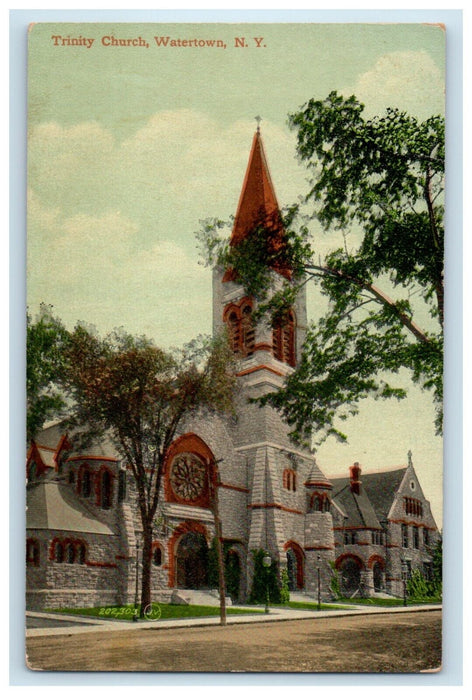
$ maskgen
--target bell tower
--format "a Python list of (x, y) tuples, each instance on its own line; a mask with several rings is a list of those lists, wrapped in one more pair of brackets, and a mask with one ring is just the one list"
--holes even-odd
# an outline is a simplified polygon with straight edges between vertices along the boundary
[[(257, 302), (247, 295), (234, 270), (215, 269), (213, 281), (214, 293), (213, 316), (214, 331), (219, 331), (224, 324), (228, 331), (232, 348), (240, 361), (239, 377), (247, 377), (247, 386), (266, 385), (266, 392), (281, 387), (287, 374), (291, 372), (299, 360), (306, 332), (306, 294), (303, 286), (293, 307), (283, 321), (273, 326), (268, 320), (251, 321)], [(258, 125), (253, 137), (248, 163), (241, 191), (229, 246), (237, 246), (253, 234), (256, 227), (270, 231), (270, 246), (283, 246), (283, 224), (266, 157), (259, 124), (261, 118), (257, 117)], [(272, 270), (274, 289), (280, 288), (283, 282), (291, 279), (291, 271), (288, 267), (274, 266)]]
[[(305, 551), (305, 516), (307, 509), (305, 482), (313, 470), (318, 471), (311, 452), (293, 444), (289, 436), (290, 431), (282, 416), (270, 405), (262, 406), (251, 401), (282, 388), (286, 379), (300, 361), (307, 320), (305, 287), (302, 286), (290, 311), (281, 323), (274, 325), (267, 319), (252, 320), (258, 301), (249, 296), (233, 269), (214, 269), (213, 284), (213, 325), (215, 333), (226, 327), (233, 350), (238, 359), (238, 379), (237, 418), (231, 431), (234, 447), (245, 467), (245, 474), (240, 475), (247, 485), (246, 513), (247, 591), (252, 588), (253, 551), (263, 549), (281, 569), (287, 568), (295, 551), (297, 570), (295, 580), (299, 588), (313, 587), (312, 568), (305, 568), (309, 557)], [(285, 242), (283, 223), (265, 153), (258, 117), (258, 125), (253, 138), (229, 246), (238, 246), (252, 235), (271, 235), (268, 244), (278, 250)], [(272, 264), (272, 289), (278, 291), (287, 281), (292, 282), (292, 271), (286, 266)], [(310, 541), (310, 551), (318, 548), (318, 543)], [(320, 471), (318, 481), (324, 477)]]

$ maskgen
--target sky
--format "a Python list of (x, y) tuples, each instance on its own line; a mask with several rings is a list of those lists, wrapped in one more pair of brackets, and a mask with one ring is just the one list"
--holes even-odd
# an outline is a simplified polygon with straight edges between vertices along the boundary
[[(33, 315), (41, 302), (52, 304), (57, 315), (71, 328), (79, 320), (94, 324), (102, 334), (120, 325), (132, 333), (148, 335), (163, 347), (178, 346), (201, 333), (211, 333), (211, 271), (200, 264), (195, 235), (201, 219), (214, 216), (224, 219), (235, 213), (258, 114), (262, 117), (261, 131), (279, 205), (288, 205), (307, 191), (306, 171), (295, 159), (295, 134), (288, 129), (287, 116), (311, 98), (324, 99), (333, 89), (344, 95), (354, 94), (365, 104), (367, 117), (381, 113), (391, 105), (423, 119), (444, 112), (445, 38), (442, 28), (421, 24), (196, 24), (192, 25), (112, 24), (35, 24), (29, 33), (27, 303)], [(317, 450), (318, 466), (329, 475), (347, 473), (348, 466), (357, 460), (365, 471), (405, 464), (411, 448), (415, 467), (438, 524), (442, 523), (442, 441), (434, 435), (432, 399), (403, 378), (410, 397), (400, 402), (363, 402), (359, 415), (345, 425), (350, 441), (343, 446), (330, 439)], [(155, 37), (219, 40), (226, 48), (156, 46)], [(313, 227), (314, 248), (321, 255), (336, 245), (336, 240)], [(144, 46), (110, 46), (110, 39), (142, 39)], [(309, 315), (315, 319), (321, 308), (315, 292), (309, 294)], [(74, 37), (81, 45), (68, 45)]]

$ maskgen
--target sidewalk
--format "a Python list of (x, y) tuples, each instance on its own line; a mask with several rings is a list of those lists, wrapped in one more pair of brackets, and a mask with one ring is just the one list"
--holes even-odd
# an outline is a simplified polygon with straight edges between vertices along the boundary
[[(52, 613), (26, 612), (27, 620), (31, 623), (36, 623), (48, 625), (47, 627), (31, 627), (26, 630), (26, 637), (53, 636), (125, 630), (129, 632), (146, 629), (158, 630), (162, 629), (217, 626), (221, 625), (219, 616), (207, 617), (157, 620), (135, 622), (92, 618), (84, 618), (77, 616)], [(380, 606), (353, 606), (349, 609), (339, 610), (297, 610), (285, 608), (272, 608), (268, 614), (261, 614), (227, 615), (227, 625), (277, 622), (294, 620), (351, 616), (397, 613), (425, 612), (442, 609), (442, 605), (438, 604), (426, 605), (390, 607)]]

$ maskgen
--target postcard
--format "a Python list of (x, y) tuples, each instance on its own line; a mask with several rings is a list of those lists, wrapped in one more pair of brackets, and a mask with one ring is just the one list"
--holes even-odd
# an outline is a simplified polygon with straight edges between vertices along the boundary
[(312, 673), (417, 673), (442, 669), (442, 399), (443, 395), (445, 26), (420, 24), (212, 23), (60, 23), (29, 26), (28, 82), (26, 660), (31, 671), (273, 672)]

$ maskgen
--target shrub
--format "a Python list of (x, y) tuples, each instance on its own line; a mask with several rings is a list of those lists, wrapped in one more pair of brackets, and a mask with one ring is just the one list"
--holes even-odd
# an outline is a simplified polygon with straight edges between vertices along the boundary
[(273, 560), (270, 567), (264, 567), (263, 563), (263, 559), (266, 553), (262, 548), (257, 550), (252, 550), (254, 565), (254, 572), (252, 586), (248, 601), (250, 603), (265, 603), (267, 600), (267, 591), (269, 594), (269, 603), (280, 603), (280, 586), (278, 578), (278, 567), (277, 562)]

